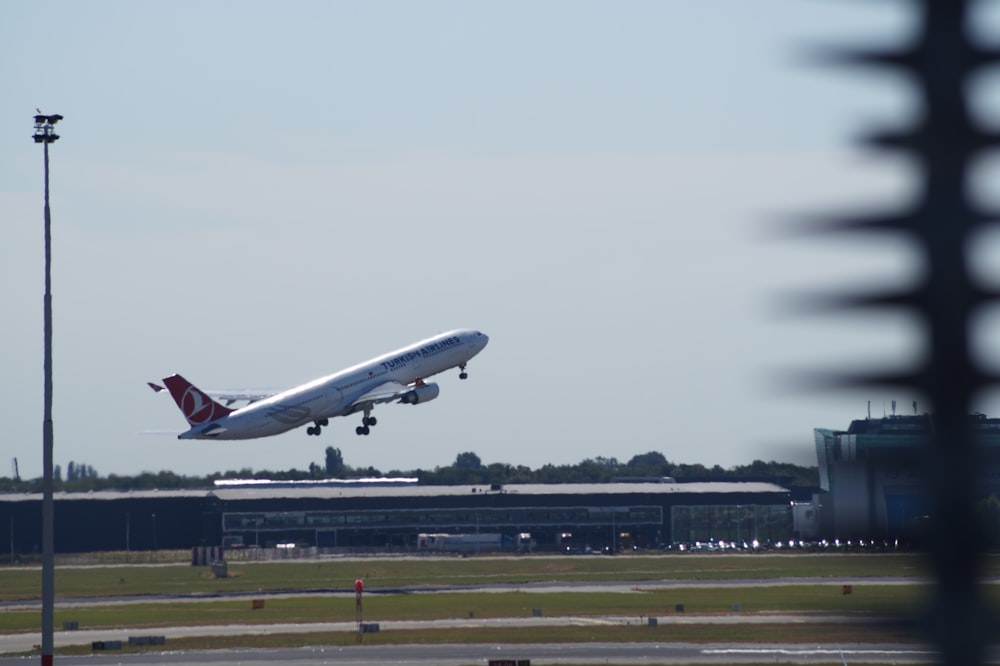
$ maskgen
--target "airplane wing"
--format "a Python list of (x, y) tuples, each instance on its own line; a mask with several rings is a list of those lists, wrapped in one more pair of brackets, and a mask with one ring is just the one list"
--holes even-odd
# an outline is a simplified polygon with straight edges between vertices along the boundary
[(352, 408), (357, 408), (362, 405), (367, 404), (378, 404), (390, 402), (401, 398), (402, 395), (412, 390), (412, 387), (396, 382), (386, 382), (367, 392), (355, 400), (352, 404)]
[(350, 405), (348, 414), (364, 410), (367, 414), (375, 404), (394, 402), (417, 404), (435, 399), (440, 392), (436, 383), (426, 383), (421, 379), (417, 379), (413, 384), (405, 385), (398, 382), (387, 382), (378, 386), (355, 399)]
[[(249, 404), (272, 396), (280, 392), (279, 390), (260, 391), (238, 390), (234, 391), (230, 390), (217, 391), (216, 389), (203, 392), (216, 400), (225, 401), (226, 407), (238, 402), (246, 402)], [(167, 389), (162, 386), (153, 382), (147, 382), (147, 384), (153, 391), (158, 393)]]
[(205, 391), (206, 394), (213, 398), (223, 402), (228, 406), (236, 402), (247, 402), (248, 404), (273, 396), (281, 391), (276, 390), (269, 391)]

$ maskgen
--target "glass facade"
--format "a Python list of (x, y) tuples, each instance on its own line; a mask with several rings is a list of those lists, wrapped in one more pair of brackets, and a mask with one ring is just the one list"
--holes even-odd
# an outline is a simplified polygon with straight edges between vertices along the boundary
[(305, 511), (297, 512), (223, 512), (221, 528), (228, 542), (269, 546), (283, 541), (322, 546), (357, 546), (388, 545), (404, 547), (412, 545), (418, 533), (431, 532), (463, 534), (500, 533), (507, 535), (529, 533), (543, 546), (561, 547), (561, 535), (571, 533), (580, 541), (599, 547), (614, 539), (620, 529), (646, 536), (641, 540), (648, 544), (657, 543), (664, 523), (663, 506), (585, 507), (468, 508)]
[(522, 508), (491, 509), (487, 508), (451, 509), (323, 511), (293, 512), (226, 512), (222, 515), (224, 532), (245, 531), (270, 531), (294, 528), (332, 528), (343, 527), (366, 528), (412, 528), (424, 531), (438, 527), (483, 527), (516, 529), (526, 525), (552, 527), (625, 524), (634, 525), (663, 525), (663, 512), (660, 506), (632, 507)]
[(686, 543), (720, 541), (741, 543), (756, 540), (763, 543), (787, 540), (795, 536), (791, 504), (777, 505), (734, 505), (678, 506), (672, 507), (671, 542), (676, 543)]

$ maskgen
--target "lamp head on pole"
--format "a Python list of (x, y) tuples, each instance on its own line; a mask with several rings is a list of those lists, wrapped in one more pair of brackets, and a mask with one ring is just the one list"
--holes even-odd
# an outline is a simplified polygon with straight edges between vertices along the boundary
[(46, 115), (39, 112), (34, 116), (35, 128), (35, 133), (33, 136), (35, 143), (51, 143), (59, 139), (58, 135), (54, 133), (54, 125), (64, 118), (60, 114)]

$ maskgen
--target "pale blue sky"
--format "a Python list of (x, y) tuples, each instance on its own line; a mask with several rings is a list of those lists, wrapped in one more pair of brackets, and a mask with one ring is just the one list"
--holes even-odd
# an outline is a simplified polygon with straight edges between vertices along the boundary
[[(876, 391), (847, 395), (795, 396), (771, 392), (767, 381), (777, 369), (907, 359), (920, 345), (902, 317), (778, 319), (773, 304), (781, 290), (908, 278), (914, 264), (904, 245), (776, 240), (763, 232), (776, 218), (901, 201), (911, 187), (905, 167), (854, 149), (851, 140), (865, 130), (912, 114), (908, 90), (897, 79), (815, 66), (805, 56), (814, 47), (899, 41), (911, 27), (904, 4), (790, 0), (666, 0), (658, 2), (213, 2), (8, 2), (0, 10), (0, 79), (6, 103), (0, 107), (0, 259), (2, 452), (27, 478), (41, 474), (42, 155), (31, 139), (34, 108), (65, 115), (52, 155), (54, 241), (56, 463), (86, 462), (103, 474), (168, 469), (191, 475), (238, 468), (305, 468), (333, 444), (350, 464), (391, 470), (448, 465), (460, 451), (475, 451), (484, 461), (538, 466), (661, 451), (672, 461), (730, 466), (761, 458), (815, 464), (812, 427), (846, 427), (871, 401), (878, 416), (894, 397), (907, 412), (911, 396)], [(445, 374), (440, 399), (423, 407), (383, 407), (374, 435), (358, 439), (353, 418), (335, 420), (318, 440), (301, 431), (248, 443), (181, 442), (143, 430), (183, 430), (181, 413), (144, 383), (178, 371), (205, 389), (290, 386), (455, 326), (478, 328), (492, 336), (490, 346), (470, 365), (467, 383)]]

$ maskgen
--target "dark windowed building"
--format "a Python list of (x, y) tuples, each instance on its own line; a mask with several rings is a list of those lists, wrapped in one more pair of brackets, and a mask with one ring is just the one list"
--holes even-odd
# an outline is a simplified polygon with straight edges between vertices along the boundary
[[(760, 482), (545, 484), (494, 486), (422, 486), (412, 483), (386, 485), (336, 482), (326, 483), (221, 486), (211, 490), (57, 493), (55, 501), (55, 544), (57, 552), (169, 549), (224, 545), (229, 548), (271, 547), (290, 545), (338, 549), (417, 550), (429, 544), (462, 544), (461, 539), (420, 540), (422, 535), (463, 535), (468, 541), (493, 549), (535, 550), (657, 548), (673, 542), (783, 540), (795, 536), (789, 491), (779, 486)], [(12, 552), (30, 553), (39, 549), (41, 498), (38, 494), (0, 494), (0, 524), (10, 524)]]
[[(830, 538), (912, 538), (921, 536), (928, 512), (924, 459), (933, 425), (933, 415), (924, 414), (909, 416), (893, 416), (853, 421), (845, 432), (819, 428), (814, 430), (821, 488), (828, 492), (822, 496), (820, 511), (820, 532)], [(968, 417), (978, 445), (982, 448), (984, 463), (976, 477), (968, 479), (982, 499), (1000, 493), (1000, 420), (977, 414)]]

